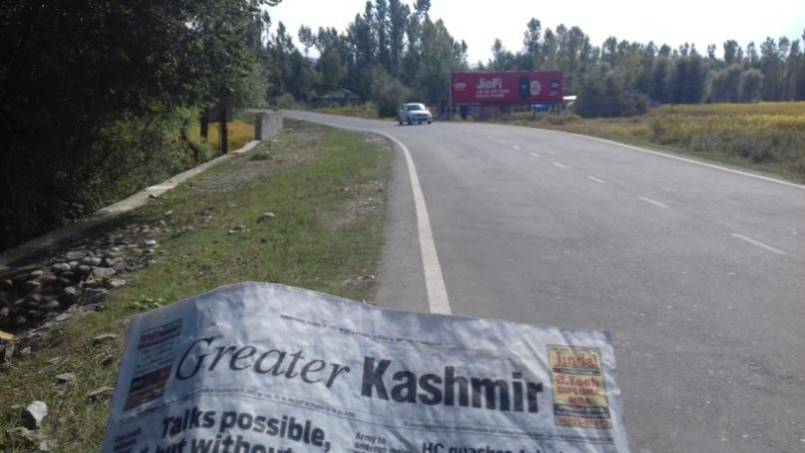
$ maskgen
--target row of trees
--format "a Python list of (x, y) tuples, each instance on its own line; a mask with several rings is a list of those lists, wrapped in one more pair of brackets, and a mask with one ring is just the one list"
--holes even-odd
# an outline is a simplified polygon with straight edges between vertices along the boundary
[(493, 57), (487, 64), (478, 64), (479, 68), (498, 70), (562, 70), (565, 74), (567, 92), (579, 95), (578, 111), (585, 116), (614, 116), (641, 112), (649, 102), (671, 103), (783, 101), (805, 100), (805, 58), (798, 39), (790, 40), (784, 36), (776, 40), (768, 38), (758, 47), (750, 42), (744, 50), (734, 39), (723, 43), (723, 57), (718, 57), (716, 45), (709, 45), (703, 55), (694, 46), (687, 43), (676, 49), (651, 42), (644, 44), (609, 37), (600, 47), (592, 45), (588, 36), (578, 27), (558, 26), (555, 31), (549, 28), (542, 32), (540, 20), (531, 19), (527, 24), (522, 51), (514, 53), (505, 50), (498, 40), (492, 45)]
[[(467, 44), (453, 38), (441, 20), (433, 21), (429, 14), (431, 0), (418, 0), (411, 6), (400, 0), (377, 0), (367, 2), (364, 11), (356, 15), (343, 34), (333, 28), (320, 28), (316, 31), (304, 26), (298, 31), (298, 38), (303, 50), (296, 47), (290, 33), (280, 21), (264, 50), (269, 76), (269, 95), (274, 98), (288, 92), (300, 101), (311, 101), (317, 93), (323, 93), (342, 87), (348, 88), (365, 98), (377, 102), (383, 115), (393, 113), (398, 103), (416, 92), (416, 98), (435, 103), (446, 96), (450, 72), (467, 68)], [(307, 56), (313, 47), (320, 54), (315, 61)]]
[[(471, 69), (486, 70), (562, 70), (565, 75), (567, 94), (579, 94), (578, 112), (587, 116), (613, 116), (642, 112), (650, 102), (669, 103), (784, 101), (805, 99), (805, 56), (799, 39), (769, 38), (758, 46), (754, 42), (742, 47), (734, 40), (725, 41), (721, 57), (715, 45), (708, 46), (703, 54), (691, 43), (675, 48), (651, 42), (646, 44), (609, 37), (599, 47), (578, 27), (543, 28), (538, 18), (526, 23), (522, 50), (508, 51), (498, 39), (492, 45), (492, 59), (470, 65), (467, 61), (467, 45), (451, 36), (440, 19), (434, 22), (429, 16), (430, 0), (416, 0), (411, 7), (400, 0), (374, 0), (369, 2), (342, 34), (333, 28), (319, 28), (317, 32), (303, 25), (298, 32), (299, 50), (281, 22), (266, 47), (272, 97), (290, 92), (297, 100), (309, 101), (316, 95), (340, 87), (346, 87), (379, 104), (385, 113), (390, 113), (395, 103), (412, 95), (433, 104), (447, 97), (450, 71)], [(315, 48), (320, 56), (315, 60), (308, 57), (311, 48)]]
[(0, 179), (0, 247), (11, 246), (35, 234), (86, 214), (112, 199), (184, 165), (192, 165), (193, 151), (180, 131), (193, 126), (193, 110), (212, 106), (223, 96), (233, 97), (239, 104), (253, 104), (265, 98), (265, 70), (259, 58), (266, 18), (265, 9), (279, 0), (87, 0), (79, 2), (46, 2), (31, 0), (0, 0)]

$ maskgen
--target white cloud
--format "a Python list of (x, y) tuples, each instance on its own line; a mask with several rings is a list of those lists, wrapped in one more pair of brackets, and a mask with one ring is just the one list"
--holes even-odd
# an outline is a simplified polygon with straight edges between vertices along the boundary
[[(708, 44), (716, 44), (719, 49), (726, 39), (736, 39), (742, 46), (750, 41), (761, 42), (766, 36), (800, 38), (805, 27), (805, 0), (770, 0), (759, 2), (684, 0), (656, 2), (642, 0), (574, 1), (496, 0), (492, 2), (461, 0), (432, 0), (431, 16), (434, 20), (442, 18), (453, 36), (468, 43), (471, 62), (489, 59), (494, 38), (500, 38), (507, 50), (520, 50), (526, 23), (532, 16), (538, 18), (545, 27), (553, 28), (562, 23), (569, 27), (576, 25), (589, 35), (594, 45), (599, 45), (609, 36), (641, 42), (652, 40), (659, 44), (666, 43), (675, 48), (685, 42), (693, 42), (703, 53)], [(275, 24), (282, 20), (294, 37), (300, 25), (334, 27), (343, 31), (356, 14), (363, 11), (366, 0), (284, 0), (280, 5), (269, 10)]]

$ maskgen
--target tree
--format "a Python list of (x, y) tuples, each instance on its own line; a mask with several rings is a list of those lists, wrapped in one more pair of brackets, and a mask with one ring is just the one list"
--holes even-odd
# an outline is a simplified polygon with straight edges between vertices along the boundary
[(536, 68), (540, 59), (541, 22), (537, 18), (532, 18), (528, 21), (523, 41), (524, 50), (529, 59), (530, 63), (529, 69), (533, 69)]
[(493, 58), (489, 62), (488, 66), (491, 70), (502, 71), (516, 69), (515, 64), (515, 59), (514, 55), (503, 47), (501, 40), (496, 38), (493, 44), (492, 49)]
[(319, 75), (317, 78), (319, 92), (323, 92), (332, 90), (342, 86), (347, 78), (347, 61), (349, 61), (349, 53), (347, 39), (339, 34), (335, 28), (320, 28), (317, 34), (316, 43), (320, 56), (316, 63), (316, 69)]
[(371, 80), (370, 97), (378, 105), (378, 113), (382, 116), (394, 116), (401, 104), (408, 100), (410, 96), (410, 90), (397, 79), (392, 76), (383, 68), (379, 66), (376, 66), (372, 69), (370, 78)]
[(655, 61), (653, 65), (651, 86), (649, 92), (651, 98), (659, 102), (671, 102), (670, 90), (671, 66), (670, 59), (666, 56), (660, 56)]
[(556, 70), (556, 54), (558, 45), (555, 33), (548, 27), (544, 33), (540, 52), (541, 56), (538, 66), (541, 70)]
[(802, 58), (802, 54), (800, 51), (799, 40), (795, 40), (790, 43), (789, 51), (785, 61), (783, 80), (783, 100), (792, 101), (798, 98), (797, 80), (799, 75), (800, 67), (800, 61)]
[(705, 92), (707, 75), (703, 59), (694, 48), (689, 58), (688, 77), (686, 84), (686, 90), (682, 102), (687, 103), (699, 103), (703, 99)]
[(723, 69), (714, 75), (710, 83), (710, 93), (709, 97), (711, 102), (738, 102), (741, 97), (741, 76), (743, 72), (742, 65), (734, 64)]
[(389, 9), (387, 0), (375, 0), (374, 28), (374, 35), (377, 41), (377, 62), (384, 67), (387, 71), (391, 71), (391, 65), (390, 52), (388, 38), (390, 26)]
[[(137, 123), (164, 118), (182, 107), (208, 107), (217, 103), (225, 92), (232, 93), (235, 102), (248, 103), (262, 96), (262, 89), (254, 90), (266, 18), (261, 8), (275, 2), (244, 0), (109, 1), (51, 2), (19, 0), (3, 2), (0, 12), (0, 126), (3, 148), (0, 152), (0, 184), (4, 187), (25, 187), (26, 191), (4, 191), (0, 198), (0, 244), (3, 248), (21, 237), (37, 233), (94, 208), (98, 198), (86, 199), (88, 180), (100, 180), (95, 158), (105, 133), (122, 122)], [(82, 209), (68, 208), (73, 202), (82, 205)], [(4, 220), (14, 218), (17, 226)]]
[(376, 43), (372, 28), (373, 7), (371, 2), (367, 2), (364, 16), (356, 15), (355, 19), (352, 24), (348, 27), (347, 36), (351, 58), (349, 71), (350, 87), (359, 94), (364, 97), (368, 96), (370, 86), (369, 72), (375, 61), (376, 51)]
[(764, 80), (763, 99), (767, 101), (776, 101), (782, 98), (782, 91), (783, 65), (778, 50), (777, 42), (771, 38), (767, 38), (761, 46), (761, 50), (760, 69), (764, 75)]
[(729, 40), (723, 43), (724, 57), (724, 62), (727, 67), (735, 63), (740, 62), (738, 57), (738, 53), (740, 49), (739, 44), (734, 40)]
[(401, 61), (404, 48), (405, 32), (410, 12), (408, 5), (403, 3), (399, 0), (390, 0), (390, 8), (389, 53), (389, 72), (396, 77), (399, 76), (399, 66)]
[(300, 42), (304, 48), (304, 53), (307, 57), (310, 48), (316, 46), (316, 39), (312, 31), (309, 27), (302, 25), (298, 32), (298, 38)]
[[(801, 52), (799, 59), (799, 67), (797, 71), (796, 80), (796, 84), (797, 100), (801, 101), (805, 99), (805, 52)], [(802, 38), (805, 42), (805, 32), (804, 30)]]
[(420, 62), (414, 86), (427, 102), (434, 103), (447, 99), (450, 81), (450, 71), (464, 69), (462, 56), (459, 52), (466, 51), (466, 46), (462, 46), (454, 40), (447, 30), (442, 20), (433, 22), (427, 17), (422, 25)]
[(740, 87), (740, 102), (757, 102), (761, 100), (762, 93), (763, 75), (758, 69), (747, 69), (741, 74), (739, 83)]

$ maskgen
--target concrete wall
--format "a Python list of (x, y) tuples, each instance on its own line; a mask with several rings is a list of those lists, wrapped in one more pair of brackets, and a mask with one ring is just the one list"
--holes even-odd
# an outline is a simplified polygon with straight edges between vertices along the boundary
[(272, 138), (277, 136), (283, 128), (283, 117), (281, 112), (277, 111), (258, 112), (255, 118), (255, 140), (263, 140)]

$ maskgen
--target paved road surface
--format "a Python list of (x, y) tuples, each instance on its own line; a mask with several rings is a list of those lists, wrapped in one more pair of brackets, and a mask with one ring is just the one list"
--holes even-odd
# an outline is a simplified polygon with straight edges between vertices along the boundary
[[(547, 131), (486, 124), (436, 123), (430, 126), (397, 126), (393, 123), (288, 111), (288, 117), (389, 133), (407, 146), (418, 171), (451, 309), (454, 314), (604, 330), (613, 333), (631, 445), (634, 452), (805, 452), (805, 189), (689, 163), (587, 138)], [(398, 157), (391, 195), (391, 218), (378, 298), (385, 306), (428, 311), (413, 197), (404, 158)]]

